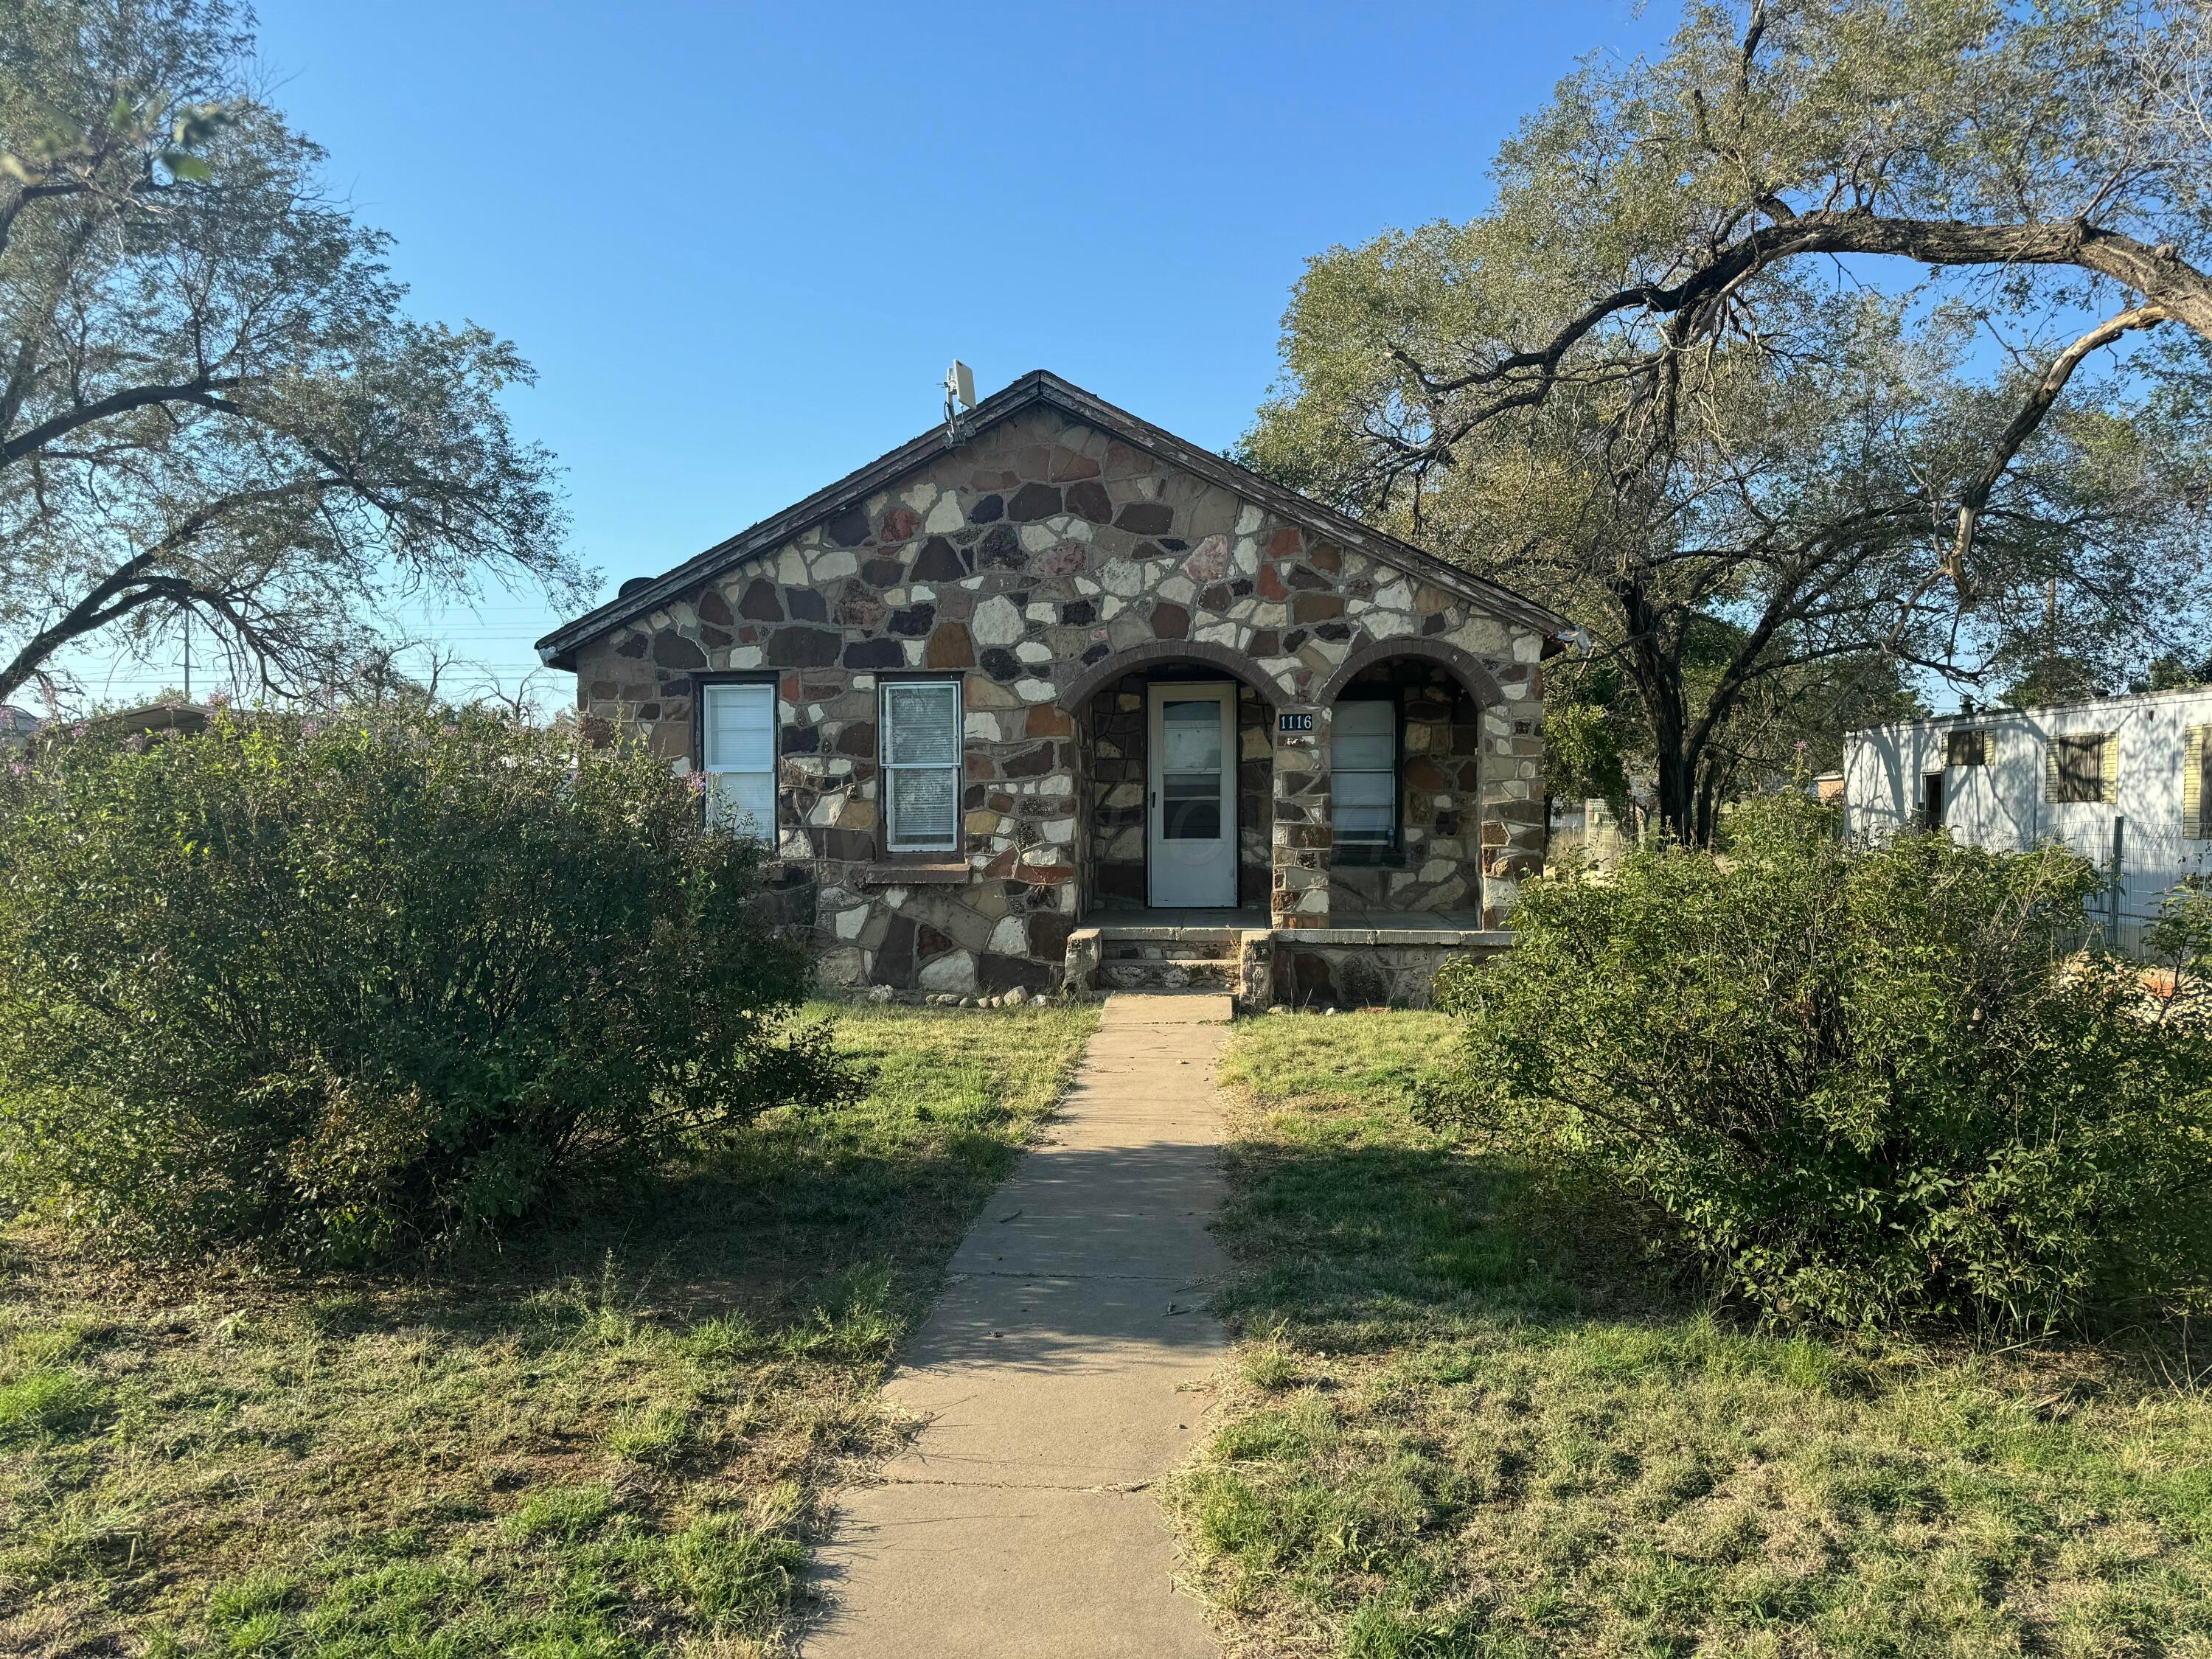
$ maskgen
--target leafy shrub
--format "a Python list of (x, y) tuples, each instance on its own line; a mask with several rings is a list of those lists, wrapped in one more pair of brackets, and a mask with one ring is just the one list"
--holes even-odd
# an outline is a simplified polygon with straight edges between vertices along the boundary
[(44, 745), (0, 800), (0, 1182), (17, 1201), (49, 1201), (130, 1245), (177, 1253), (248, 1239), (340, 1262), (505, 1222), (575, 1172), (660, 1158), (690, 1138), (725, 1133), (777, 1103), (831, 1102), (852, 1089), (823, 1031), (790, 1018), (808, 978), (805, 952), (759, 914), (759, 846), (705, 826), (695, 793), (635, 743), (598, 749), (488, 713), (416, 708), (368, 708), (331, 718), (224, 714), (204, 735), (119, 739), (94, 729)]
[(1466, 1021), (1464, 1044), (1431, 1109), (1503, 1134), (1553, 1176), (1626, 1194), (1738, 1294), (1772, 1314), (1858, 1324), (1939, 1317), (2041, 1330), (2137, 1295), (2185, 1307), (2202, 1300), (2208, 1251), (2207, 1183), (2212, 1181), (2212, 1042), (2197, 1022), (2169, 1018), (2127, 963), (2071, 951), (2096, 872), (2058, 848), (2003, 855), (1918, 835), (1869, 849), (1835, 842), (1813, 808), (1773, 801), (1743, 811), (1725, 855), (1672, 848), (1638, 853), (1606, 879), (1574, 872), (1524, 886), (1510, 957), (1487, 969), (1459, 966), (1439, 978), (1439, 1003)]

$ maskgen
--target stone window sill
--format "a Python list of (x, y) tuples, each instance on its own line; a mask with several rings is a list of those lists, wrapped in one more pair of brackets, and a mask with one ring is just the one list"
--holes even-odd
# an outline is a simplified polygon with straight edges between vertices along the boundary
[(960, 884), (967, 883), (971, 872), (965, 860), (917, 860), (911, 862), (894, 860), (869, 865), (862, 874), (864, 884), (878, 886)]

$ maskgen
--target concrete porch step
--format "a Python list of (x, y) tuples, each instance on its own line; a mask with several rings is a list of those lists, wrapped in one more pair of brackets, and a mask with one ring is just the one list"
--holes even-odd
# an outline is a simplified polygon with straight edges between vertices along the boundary
[(1100, 963), (1100, 976), (1107, 988), (1128, 991), (1164, 991), (1200, 988), (1228, 991), (1236, 988), (1238, 968), (1234, 960), (1147, 957), (1131, 958), (1110, 958)]
[(1210, 944), (1182, 941), (1119, 940), (1109, 939), (1102, 941), (1103, 959), (1113, 961), (1215, 961), (1232, 959), (1234, 952)]

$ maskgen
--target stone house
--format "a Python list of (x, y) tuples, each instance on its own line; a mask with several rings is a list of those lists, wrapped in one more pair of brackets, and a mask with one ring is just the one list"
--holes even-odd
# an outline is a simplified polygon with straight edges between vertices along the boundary
[(616, 598), (539, 641), (543, 661), (574, 672), (587, 730), (635, 726), (674, 768), (698, 776), (710, 810), (774, 838), (790, 914), (815, 928), (826, 981), (965, 995), (1142, 983), (1226, 982), (1248, 1002), (1420, 1000), (1443, 959), (1502, 947), (1501, 918), (1542, 857), (1541, 665), (1572, 628), (1546, 608), (1278, 486), (1041, 371), (781, 513)]

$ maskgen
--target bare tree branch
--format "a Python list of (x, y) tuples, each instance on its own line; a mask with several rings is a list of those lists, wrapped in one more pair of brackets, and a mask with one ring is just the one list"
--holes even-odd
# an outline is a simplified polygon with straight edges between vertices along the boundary
[(1960, 499), (1954, 541), (1945, 572), (1954, 580), (1961, 580), (1978, 520), (1994, 490), (2025, 442), (2041, 424), (2077, 368), (2093, 352), (2116, 341), (2129, 331), (2151, 327), (2167, 319), (2168, 313), (2160, 307), (2148, 304), (2118, 313), (2078, 337), (2054, 359), (2007, 428), (1984, 467), (1966, 485)]

